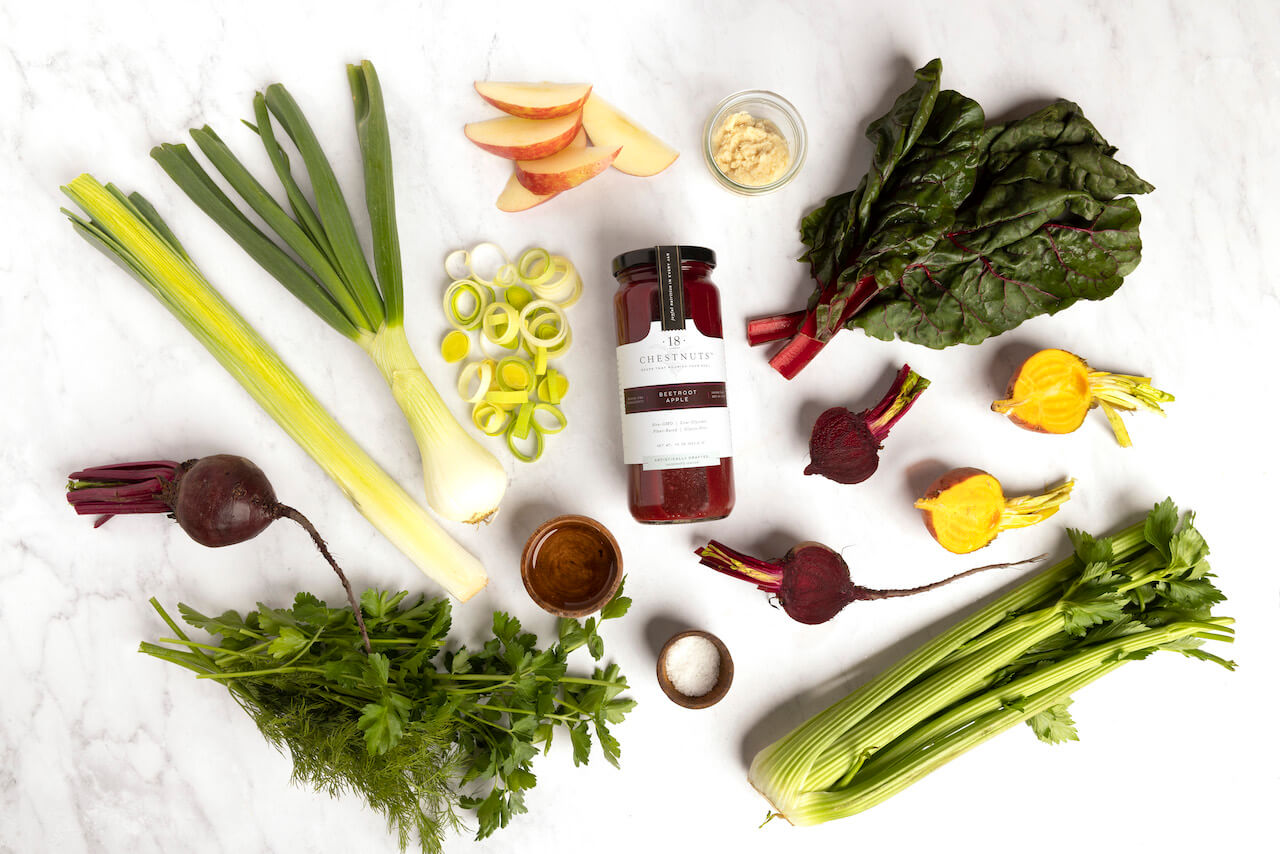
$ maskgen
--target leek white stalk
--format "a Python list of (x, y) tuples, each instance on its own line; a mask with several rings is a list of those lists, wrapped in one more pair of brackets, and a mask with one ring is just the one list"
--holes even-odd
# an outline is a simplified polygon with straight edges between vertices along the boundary
[(466, 601), (488, 583), (482, 565), (446, 533), (339, 425), (275, 352), (204, 277), (144, 198), (127, 197), (111, 185), (105, 187), (89, 175), (82, 175), (62, 189), (89, 216), (87, 220), (65, 210), (78, 232), (139, 279), (338, 485), (359, 511), (418, 567), (460, 601)]
[[(475, 523), (488, 520), (496, 513), (508, 482), (502, 464), (457, 423), (415, 358), (404, 331), (403, 276), (396, 222), (389, 132), (379, 82), (371, 62), (347, 67), (365, 178), (365, 198), (372, 237), (373, 271), (366, 258), (347, 202), (315, 134), (295, 101), (279, 83), (254, 96), (254, 125), (288, 200), (288, 211), (248, 171), (210, 127), (191, 131), (195, 143), (243, 202), (264, 221), (275, 239), (253, 223), (215, 182), (185, 146), (165, 144), (153, 149), (152, 155), (178, 186), (254, 259), (334, 329), (356, 343), (373, 358), (404, 413), (421, 452), (427, 502), (435, 512), (452, 521)], [(302, 193), (276, 134), (277, 124), (296, 147), (315, 196), (315, 207)]]
[(487, 521), (497, 511), (507, 485), (507, 475), (501, 463), (461, 427), (421, 368), (409, 345), (403, 326), (382, 326), (366, 348), (386, 380), (396, 401), (404, 412), (420, 449), (428, 503), (435, 511), (452, 520), (473, 523)]

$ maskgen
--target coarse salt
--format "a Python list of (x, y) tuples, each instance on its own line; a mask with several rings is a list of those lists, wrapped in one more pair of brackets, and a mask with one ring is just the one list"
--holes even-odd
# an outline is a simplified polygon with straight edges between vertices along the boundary
[(719, 650), (713, 642), (702, 636), (692, 635), (677, 640), (668, 650), (665, 657), (665, 672), (673, 687), (680, 693), (689, 697), (700, 697), (711, 691), (719, 680), (720, 660)]

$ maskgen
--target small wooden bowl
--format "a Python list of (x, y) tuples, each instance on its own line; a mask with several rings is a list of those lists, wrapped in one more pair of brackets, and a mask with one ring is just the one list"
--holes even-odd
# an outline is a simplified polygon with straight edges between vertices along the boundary
[[(691, 630), (676, 634), (665, 643), (657, 657), (657, 679), (660, 686), (669, 699), (683, 707), (691, 709), (704, 709), (716, 704), (726, 695), (732, 683), (734, 674), (734, 664), (728, 649), (719, 638), (707, 632), (698, 630)], [(669, 651), (676, 642), (690, 636), (702, 637), (712, 642), (718, 651), (720, 658), (718, 680), (709, 692), (700, 696), (692, 697), (679, 692), (671, 682), (666, 672), (666, 658)]]
[[(575, 618), (585, 617), (598, 611), (613, 597), (621, 583), (623, 575), (623, 567), (621, 550), (616, 540), (608, 529), (599, 522), (589, 517), (578, 515), (561, 515), (548, 520), (538, 527), (527, 540), (521, 555), (521, 577), (528, 595), (544, 610), (556, 616)], [(612, 554), (613, 566), (601, 587), (586, 599), (570, 603), (556, 598), (551, 591), (540, 588), (534, 577), (535, 560), (540, 546), (558, 530), (577, 525), (591, 530)]]

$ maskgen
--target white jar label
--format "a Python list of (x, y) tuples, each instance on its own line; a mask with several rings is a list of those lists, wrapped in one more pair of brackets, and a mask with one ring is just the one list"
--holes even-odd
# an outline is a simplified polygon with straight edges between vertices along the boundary
[(730, 429), (725, 388), (726, 375), (723, 339), (704, 336), (689, 319), (682, 330), (662, 330), (660, 321), (653, 321), (644, 340), (617, 347), (624, 464), (641, 464), (646, 471), (713, 466), (731, 455)]

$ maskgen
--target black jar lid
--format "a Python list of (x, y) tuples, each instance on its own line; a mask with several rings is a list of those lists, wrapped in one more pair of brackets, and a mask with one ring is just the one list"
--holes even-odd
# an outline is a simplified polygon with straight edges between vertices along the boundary
[[(627, 251), (615, 257), (612, 262), (612, 275), (616, 277), (620, 272), (628, 268), (640, 265), (655, 265), (657, 261), (657, 254), (656, 247), (646, 247), (646, 248)], [(678, 245), (681, 261), (689, 261), (705, 263), (710, 267), (714, 268), (716, 264), (715, 251), (705, 247), (689, 245)]]

